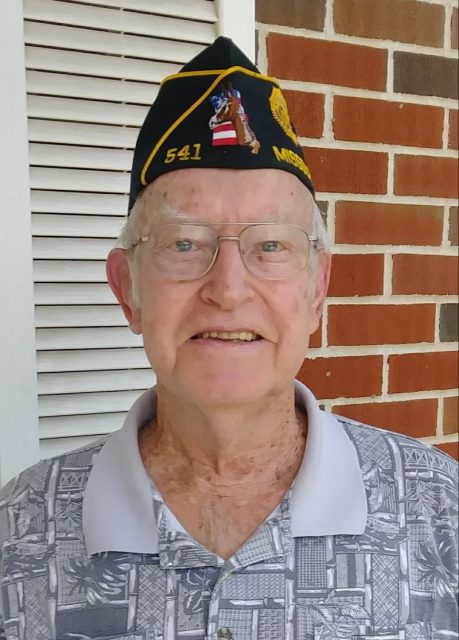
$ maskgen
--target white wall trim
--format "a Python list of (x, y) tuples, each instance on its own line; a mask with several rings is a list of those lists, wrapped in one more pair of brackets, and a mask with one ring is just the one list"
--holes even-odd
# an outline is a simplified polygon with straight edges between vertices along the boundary
[(0, 147), (2, 151), (0, 159), (0, 235), (2, 240), (0, 254), (0, 298), (2, 305), (0, 319), (0, 485), (38, 459), (38, 421), (34, 322), (30, 200), (24, 46), (22, 1), (16, 0), (1, 0), (0, 5), (0, 54), (4, 63), (0, 67)]
[(245, 53), (254, 63), (255, 59), (255, 0), (217, 0), (218, 13), (219, 19), (219, 34), (230, 37)]

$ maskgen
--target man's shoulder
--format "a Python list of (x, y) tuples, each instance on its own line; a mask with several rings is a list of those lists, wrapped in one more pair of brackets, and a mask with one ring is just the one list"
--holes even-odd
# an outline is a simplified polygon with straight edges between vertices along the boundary
[[(38, 462), (20, 473), (0, 490), (0, 579), (4, 587), (3, 600), (7, 607), (17, 607), (15, 599), (16, 591), (8, 586), (17, 583), (26, 590), (31, 583), (37, 590), (35, 579), (46, 584), (47, 576), (57, 557), (75, 556), (84, 551), (82, 527), (82, 502), (87, 480), (95, 458), (103, 444), (101, 440), (87, 446)], [(0, 637), (2, 622), (2, 608), (0, 599)], [(29, 624), (34, 624), (33, 614), (29, 614)]]
[(361, 462), (366, 465), (376, 464), (384, 468), (393, 467), (397, 465), (430, 468), (437, 469), (454, 476), (458, 471), (458, 463), (449, 455), (428, 443), (420, 441), (405, 434), (366, 424), (334, 414), (334, 416), (343, 427), (353, 443), (359, 455)]
[(12, 516), (26, 513), (43, 509), (52, 502), (64, 495), (82, 496), (95, 458), (104, 444), (104, 440), (99, 440), (94, 443), (38, 462), (27, 468), (12, 479), (0, 490), (0, 524), (11, 523)]

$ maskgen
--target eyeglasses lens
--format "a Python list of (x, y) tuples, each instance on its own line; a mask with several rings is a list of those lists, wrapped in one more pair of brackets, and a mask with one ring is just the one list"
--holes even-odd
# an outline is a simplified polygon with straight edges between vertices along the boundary
[(167, 224), (157, 228), (154, 238), (155, 242), (154, 250), (155, 262), (160, 270), (172, 278), (183, 280), (190, 280), (198, 278), (203, 275), (211, 263), (218, 246), (217, 236), (211, 228), (205, 225), (177, 224)]
[(241, 257), (247, 269), (255, 276), (266, 279), (283, 279), (293, 275), (305, 267), (308, 261), (309, 241), (307, 234), (299, 228), (289, 224), (256, 224), (245, 227), (237, 238), (233, 236), (218, 236), (210, 226), (194, 224), (166, 224), (157, 228), (154, 237), (154, 257), (157, 267), (171, 278), (182, 280), (194, 280), (205, 274), (213, 262), (220, 242), (230, 240), (238, 240)]
[(257, 277), (268, 279), (283, 279), (293, 275), (305, 267), (308, 261), (309, 241), (307, 234), (299, 228), (291, 225), (283, 224), (274, 224), (270, 225), (255, 225), (245, 228), (240, 235), (240, 249), (243, 260), (248, 270)]

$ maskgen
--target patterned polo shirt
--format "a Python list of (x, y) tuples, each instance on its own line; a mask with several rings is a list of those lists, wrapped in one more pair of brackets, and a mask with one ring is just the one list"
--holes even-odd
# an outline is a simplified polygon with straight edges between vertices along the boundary
[(308, 438), (303, 464), (287, 496), (255, 533), (227, 562), (208, 551), (189, 535), (163, 501), (142, 466), (137, 444), (137, 429), (155, 415), (155, 391), (146, 392), (131, 408), (123, 428), (102, 442), (40, 463), (22, 473), (0, 493), (0, 575), (1, 579), (0, 636), (10, 640), (221, 640), (447, 640), (457, 637), (457, 465), (448, 455), (409, 438), (322, 413), (311, 393), (302, 385), (296, 384), (296, 403), (308, 414)]

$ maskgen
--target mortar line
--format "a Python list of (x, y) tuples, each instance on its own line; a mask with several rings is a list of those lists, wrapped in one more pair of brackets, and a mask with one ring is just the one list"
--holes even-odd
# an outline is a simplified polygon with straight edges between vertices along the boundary
[(393, 97), (394, 93), (394, 48), (390, 46), (387, 49), (387, 71), (386, 88), (386, 92), (387, 96)]
[(267, 74), (268, 67), (267, 46), (266, 44), (267, 40), (267, 28), (258, 28), (258, 67), (262, 73)]
[(388, 196), (395, 196), (394, 192), (395, 168), (395, 152), (389, 150), (388, 155), (388, 160), (387, 191)]
[(437, 417), (436, 434), (437, 438), (440, 438), (445, 435), (443, 432), (444, 407), (444, 399), (439, 397), (438, 402), (437, 413)]
[[(362, 87), (348, 87), (337, 84), (333, 85), (335, 92), (339, 95), (364, 98), (377, 99), (394, 102), (399, 102), (432, 106), (444, 106), (452, 108), (457, 108), (457, 102), (455, 98), (451, 98), (438, 96), (425, 96), (417, 94), (412, 94), (400, 92), (395, 92), (390, 97), (385, 90), (370, 89)], [(324, 91), (331, 85), (321, 82), (314, 82), (303, 80), (293, 80), (278, 78), (284, 88), (309, 91)]]
[(386, 250), (384, 253), (384, 261), (383, 284), (383, 296), (391, 297), (392, 292), (392, 285), (393, 263), (393, 257), (391, 252)]
[(443, 227), (442, 246), (451, 247), (451, 240), (449, 239), (450, 225), (451, 215), (452, 215), (450, 207), (445, 206), (444, 210)]
[(382, 377), (381, 396), (385, 396), (388, 394), (389, 382), (389, 367), (388, 356), (387, 354), (383, 356), (382, 373)]
[(331, 86), (325, 93), (324, 108), (324, 123), (322, 140), (323, 140), (331, 144), (336, 142), (334, 137), (333, 122), (334, 96)]
[(440, 343), (440, 318), (441, 304), (436, 302), (435, 307), (435, 316), (434, 323), (435, 321), (434, 330), (434, 342), (436, 343)]
[[(458, 159), (458, 151), (449, 149), (422, 147), (418, 147), (398, 145), (378, 142), (367, 142), (348, 140), (333, 140), (333, 149), (338, 149), (346, 151), (364, 151), (376, 153), (393, 153), (422, 156), (431, 158), (448, 159)], [(299, 140), (301, 144), (321, 148), (328, 148), (329, 141), (324, 139), (312, 138), (301, 136)]]
[[(327, 357), (348, 357), (398, 355), (414, 355), (433, 354), (456, 353), (457, 349), (457, 342), (441, 343), (425, 342), (423, 343), (404, 343), (398, 344), (376, 345), (372, 344), (368, 345), (324, 345), (332, 347), (332, 353), (328, 352)], [(324, 350), (321, 348), (309, 348), (307, 354), (308, 358), (314, 359), (318, 357), (322, 357)]]
[(334, 0), (326, 0), (325, 9), (324, 24), (324, 28), (322, 33), (329, 39), (336, 40), (336, 35), (334, 31), (333, 16), (333, 8)]
[(440, 395), (436, 390), (426, 392), (418, 392), (414, 391), (401, 393), (389, 393), (376, 396), (345, 397), (341, 396), (331, 401), (344, 405), (355, 404), (366, 404), (370, 402), (374, 404), (381, 404), (389, 402), (408, 402), (414, 400), (420, 401), (425, 400), (456, 398), (455, 390), (448, 390), (454, 393)]
[(449, 115), (450, 111), (448, 107), (444, 109), (443, 120), (442, 145), (443, 150), (444, 150), (448, 151), (449, 133)]
[(328, 200), (327, 219), (327, 229), (331, 243), (333, 248), (332, 250), (334, 253), (335, 244), (336, 230), (335, 232), (336, 227), (335, 212), (336, 209), (335, 204), (335, 200), (336, 199), (332, 198)]
[[(398, 51), (409, 53), (421, 54), (450, 59), (454, 59), (457, 54), (456, 50), (446, 49), (443, 47), (436, 47), (414, 43), (409, 43), (385, 39), (381, 39), (367, 38), (360, 36), (342, 34), (334, 31), (333, 24), (333, 19), (329, 19), (326, 12), (326, 18), (324, 31), (318, 31), (306, 28), (292, 27), (284, 25), (267, 25), (270, 32), (297, 37), (302, 37), (317, 40), (329, 41), (375, 49), (386, 50), (390, 47), (396, 45)], [(258, 29), (263, 23), (256, 22), (254, 27)], [(327, 7), (332, 4), (332, 0), (327, 0)]]
[(446, 4), (445, 7), (445, 11), (444, 34), (444, 41), (443, 46), (445, 51), (451, 51), (452, 29), (452, 15), (453, 9), (452, 5)]

